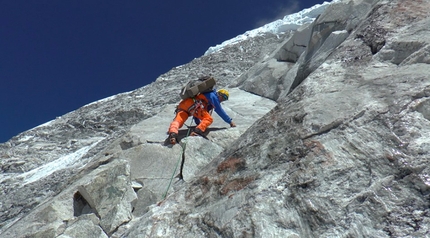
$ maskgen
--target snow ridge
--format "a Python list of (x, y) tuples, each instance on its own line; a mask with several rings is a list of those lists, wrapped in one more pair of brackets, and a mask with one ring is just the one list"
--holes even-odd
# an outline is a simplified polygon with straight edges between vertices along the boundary
[(322, 4), (318, 4), (310, 8), (308, 8), (296, 13), (288, 15), (283, 18), (267, 24), (261, 27), (248, 31), (243, 34), (239, 35), (234, 38), (227, 40), (220, 44), (211, 47), (206, 51), (204, 55), (207, 55), (218, 51), (229, 45), (233, 45), (250, 38), (265, 34), (265, 33), (280, 34), (289, 31), (297, 30), (301, 26), (305, 24), (309, 24), (313, 22), (317, 16), (318, 16), (324, 11), (326, 7), (332, 3), (342, 1), (340, 0), (334, 0), (330, 2), (323, 2)]

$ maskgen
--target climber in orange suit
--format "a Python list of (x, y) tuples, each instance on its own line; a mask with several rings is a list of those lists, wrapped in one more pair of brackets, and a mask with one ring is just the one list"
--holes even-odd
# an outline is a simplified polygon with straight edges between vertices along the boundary
[(191, 136), (202, 135), (205, 131), (212, 123), (213, 119), (209, 112), (214, 109), (217, 114), (232, 127), (236, 126), (232, 120), (225, 112), (221, 106), (221, 102), (228, 100), (229, 94), (227, 90), (223, 89), (217, 91), (212, 91), (207, 93), (199, 94), (193, 98), (188, 98), (181, 101), (178, 106), (176, 112), (176, 116), (170, 125), (168, 133), (169, 135), (169, 139), (171, 144), (176, 144), (177, 142), (178, 131), (183, 125), (188, 118), (188, 117), (193, 116), (196, 122), (197, 126), (191, 134)]

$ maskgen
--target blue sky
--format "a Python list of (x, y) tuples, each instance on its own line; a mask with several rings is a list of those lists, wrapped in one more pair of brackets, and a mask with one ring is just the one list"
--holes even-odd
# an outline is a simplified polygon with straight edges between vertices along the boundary
[(187, 1), (168, 0), (156, 1), (134, 0), (121, 1), (105, 0), (0, 0), (0, 79), (2, 83), (0, 87), (0, 143), (5, 142), (13, 136), (58, 117), (94, 101), (116, 94), (133, 90), (155, 81), (158, 76), (177, 66), (185, 64), (202, 55), (210, 46), (214, 46), (245, 32), (280, 18), (287, 14), (296, 12), (324, 1), (268, 0), (259, 0), (237, 1), (232, 0), (200, 1), (191, 0)]

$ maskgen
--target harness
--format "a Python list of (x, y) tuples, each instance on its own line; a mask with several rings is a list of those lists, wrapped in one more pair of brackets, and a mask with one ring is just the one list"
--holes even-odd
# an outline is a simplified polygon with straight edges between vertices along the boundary
[(200, 109), (204, 109), (204, 105), (202, 100), (197, 100), (199, 99), (192, 98), (194, 102), (194, 104), (190, 106), (187, 110), (190, 115), (194, 115), (194, 113)]
[(197, 97), (192, 97), (194, 103), (185, 110), (185, 109), (179, 107), (179, 105), (176, 107), (175, 114), (179, 112), (180, 111), (185, 111), (191, 116), (195, 115), (194, 114), (199, 112), (205, 108), (204, 100), (196, 98)]

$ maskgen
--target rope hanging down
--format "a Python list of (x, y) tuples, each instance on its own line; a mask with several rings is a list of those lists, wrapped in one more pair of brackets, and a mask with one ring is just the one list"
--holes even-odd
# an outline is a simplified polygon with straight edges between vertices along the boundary
[[(168, 189), (169, 191), (172, 182), (180, 161), (182, 160), (180, 171), (180, 172), (177, 177), (181, 180), (183, 180), (182, 170), (183, 168), (185, 158), (185, 154), (186, 142), (182, 143), (184, 144), (180, 144), (182, 148), (182, 151), (179, 157), (174, 170), (171, 177), (167, 188), (163, 195), (162, 202), (161, 200), (158, 204), (158, 207), (165, 199), (167, 195)], [(193, 122), (192, 120), (190, 126), (186, 126), (188, 127), (188, 131), (186, 136), (187, 138), (190, 134), (191, 128)], [(191, 117), (191, 121), (192, 119), (194, 117)]]

